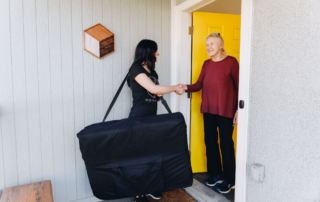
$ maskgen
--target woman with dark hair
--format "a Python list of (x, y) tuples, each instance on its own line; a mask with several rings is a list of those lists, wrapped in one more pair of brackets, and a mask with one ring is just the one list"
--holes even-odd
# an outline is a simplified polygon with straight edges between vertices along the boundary
[(155, 115), (157, 114), (157, 101), (159, 100), (159, 96), (169, 93), (173, 92), (178, 91), (179, 85), (167, 86), (160, 86), (158, 82), (158, 75), (155, 70), (155, 65), (157, 58), (159, 55), (157, 44), (154, 40), (142, 39), (138, 44), (136, 48), (135, 53), (134, 61), (131, 66), (129, 72), (128, 85), (131, 87), (133, 99), (133, 104), (130, 113), (129, 117), (137, 117)]
[[(158, 82), (158, 75), (155, 70), (155, 64), (159, 55), (158, 50), (157, 44), (155, 41), (144, 39), (139, 42), (136, 48), (135, 53), (134, 61), (131, 66), (129, 72), (129, 77), (127, 82), (130, 87), (132, 91), (133, 100), (133, 104), (129, 114), (129, 118), (138, 117), (157, 115), (157, 104), (159, 97), (165, 94), (181, 90), (178, 85), (168, 86), (160, 86)], [(148, 197), (150, 197), (155, 200), (160, 200), (162, 193), (146, 193)], [(136, 196), (135, 201), (148, 201), (144, 195)]]

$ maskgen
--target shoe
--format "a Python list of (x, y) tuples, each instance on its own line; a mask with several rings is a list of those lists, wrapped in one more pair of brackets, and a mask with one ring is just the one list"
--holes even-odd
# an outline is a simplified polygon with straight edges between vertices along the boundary
[(224, 182), (220, 184), (215, 187), (214, 186), (214, 190), (222, 194), (226, 194), (230, 192), (231, 190), (235, 188), (234, 182), (233, 184), (229, 183), (226, 181), (224, 181)]
[(209, 177), (207, 181), (204, 183), (209, 187), (213, 187), (219, 184), (223, 183), (223, 179), (218, 175), (217, 176), (211, 177)]
[(162, 196), (163, 195), (158, 193), (156, 194), (147, 194), (146, 196), (150, 197), (155, 200), (160, 200)]
[(137, 195), (134, 200), (134, 202), (148, 202), (147, 198), (143, 195)]

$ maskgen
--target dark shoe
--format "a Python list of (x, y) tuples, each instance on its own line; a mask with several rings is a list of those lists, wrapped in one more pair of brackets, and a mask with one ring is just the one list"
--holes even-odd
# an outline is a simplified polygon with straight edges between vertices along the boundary
[(160, 193), (156, 193), (152, 194), (149, 194), (145, 195), (153, 199), (154, 200), (160, 200), (162, 196), (162, 194)]
[(212, 187), (217, 186), (215, 185), (221, 184), (223, 183), (223, 179), (218, 175), (217, 176), (211, 177), (209, 177), (207, 181), (205, 183), (207, 186)]
[(226, 181), (224, 181), (224, 182), (220, 184), (215, 187), (214, 186), (214, 190), (215, 190), (220, 193), (222, 194), (226, 194), (230, 192), (231, 190), (235, 188), (234, 182), (233, 184), (229, 183)]
[(147, 198), (143, 195), (139, 195), (135, 197), (134, 202), (148, 202)]

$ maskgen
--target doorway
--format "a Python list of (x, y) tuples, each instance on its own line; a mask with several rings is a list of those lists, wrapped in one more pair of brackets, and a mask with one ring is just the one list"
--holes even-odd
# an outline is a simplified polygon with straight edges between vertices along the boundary
[[(186, 0), (178, 6), (175, 1), (172, 1), (172, 42), (171, 46), (172, 50), (171, 72), (172, 80), (171, 78), (172, 83), (190, 83), (192, 62), (191, 57), (191, 52), (192, 36), (187, 33), (186, 31), (192, 23), (192, 13), (204, 8), (211, 4), (219, 2), (221, 0), (202, 0), (198, 1), (190, 0)], [(242, 0), (241, 5), (241, 26), (239, 30), (240, 32), (240, 56), (234, 55), (240, 62), (240, 75), (239, 100), (242, 100), (246, 103), (248, 103), (249, 93), (249, 75), (251, 63), (251, 39), (252, 17), (252, 0)], [(244, 109), (239, 109), (238, 116), (237, 138), (236, 173), (236, 189), (234, 201), (239, 202), (246, 201), (246, 177), (247, 143), (248, 113), (248, 105)], [(172, 96), (171, 99), (171, 106), (175, 111), (180, 111), (184, 114), (187, 123), (191, 123), (192, 115), (192, 110), (190, 107), (190, 100), (180, 97)], [(190, 140), (189, 145), (192, 151), (192, 131), (188, 131)], [(227, 4), (227, 8), (228, 10), (233, 1), (224, 0)], [(197, 172), (196, 167), (193, 171)], [(198, 113), (200, 107), (198, 104)], [(186, 58), (190, 58), (190, 60), (186, 60)]]
[[(216, 13), (196, 11), (192, 14), (193, 19), (192, 48), (192, 69), (191, 71), (192, 83), (196, 82), (199, 76), (204, 61), (208, 59), (208, 56), (205, 49), (205, 40), (208, 35), (213, 32), (217, 32), (221, 34), (225, 42), (225, 47), (227, 54), (234, 57), (239, 61), (240, 43), (240, 14), (234, 14)], [(192, 93), (191, 106), (191, 112), (190, 119), (191, 117), (190, 130), (190, 150), (192, 167), (196, 177), (199, 181), (204, 183), (203, 179), (207, 179), (207, 165), (205, 147), (204, 141), (203, 116), (200, 112), (201, 92)], [(236, 151), (237, 128), (235, 125), (233, 133), (233, 138), (235, 150)], [(233, 190), (228, 194), (226, 195), (229, 200), (234, 201), (234, 192)], [(211, 7), (215, 5), (208, 5)], [(214, 4), (219, 2), (219, 0), (216, 2)]]
[[(224, 40), (225, 48), (227, 55), (235, 57), (239, 62), (240, 42), (240, 14), (229, 14), (222, 13), (222, 9), (221, 13), (217, 13), (197, 11), (192, 14), (192, 24), (193, 29), (192, 38), (192, 64), (191, 77), (192, 83), (196, 82), (201, 71), (203, 62), (209, 58), (206, 51), (205, 45), (206, 37), (210, 34), (214, 32), (220, 33)], [(206, 148), (204, 142), (203, 115), (200, 111), (201, 97), (201, 92), (192, 93), (191, 106), (191, 112), (190, 119), (191, 117), (190, 130), (190, 151), (192, 167), (196, 179), (204, 184), (207, 177), (207, 167)], [(233, 132), (234, 150), (236, 151), (237, 128), (235, 125)], [(230, 201), (234, 201), (234, 190), (231, 190), (231, 192), (225, 195)], [(206, 7), (214, 7), (216, 3), (223, 2), (219, 0)], [(236, 11), (240, 13), (240, 7)], [(223, 8), (227, 5), (222, 5)], [(238, 2), (240, 6), (240, 0)]]
[[(239, 61), (240, 43), (240, 15), (236, 14), (227, 14), (203, 12), (197, 11), (193, 13), (193, 23), (192, 46), (192, 59), (191, 82), (195, 83), (197, 80), (201, 70), (203, 62), (208, 59), (208, 57), (205, 48), (205, 40), (208, 35), (213, 32), (217, 32), (221, 34), (225, 42), (225, 47), (227, 54), (234, 57)], [(201, 92), (192, 93), (191, 106), (190, 143), (192, 168), (194, 173), (206, 172), (206, 159), (203, 130), (203, 117), (201, 112), (200, 114)], [(233, 138), (236, 152), (236, 126), (233, 133)]]

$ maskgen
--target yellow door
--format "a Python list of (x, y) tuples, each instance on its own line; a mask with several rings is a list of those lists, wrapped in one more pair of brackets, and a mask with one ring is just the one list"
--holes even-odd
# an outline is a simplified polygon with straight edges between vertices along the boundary
[[(200, 73), (203, 63), (208, 57), (205, 46), (206, 38), (211, 32), (219, 32), (225, 40), (225, 47), (227, 54), (236, 57), (239, 62), (240, 36), (240, 15), (221, 14), (202, 12), (195, 12), (193, 15), (193, 27), (192, 62), (192, 83), (196, 82)], [(192, 168), (194, 173), (207, 171), (206, 162), (206, 154), (204, 140), (203, 115), (200, 111), (201, 99), (201, 91), (196, 93), (193, 93), (191, 103), (191, 157)], [(233, 134), (234, 143), (236, 147), (236, 127)]]

